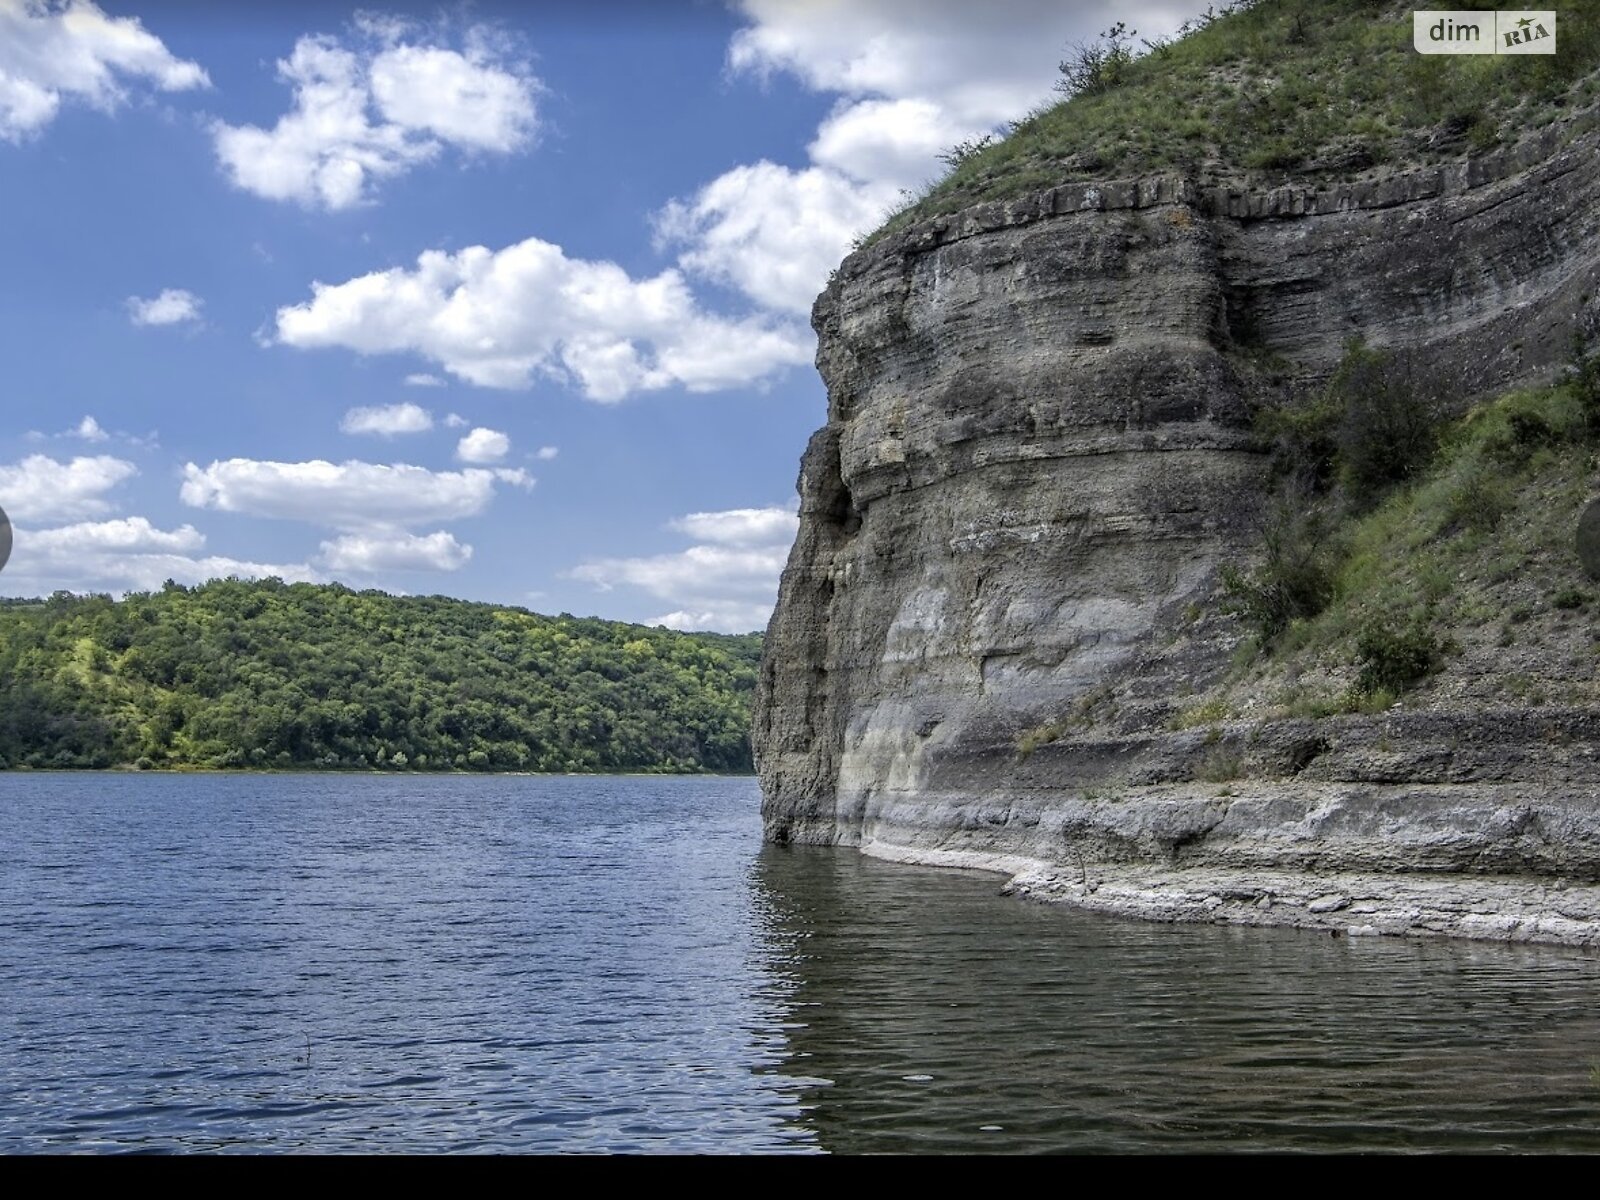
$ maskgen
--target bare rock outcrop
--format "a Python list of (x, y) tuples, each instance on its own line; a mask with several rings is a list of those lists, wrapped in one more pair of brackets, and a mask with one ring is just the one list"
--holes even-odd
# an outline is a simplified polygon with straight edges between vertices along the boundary
[[(1600, 323), (1600, 133), (1573, 120), (1490, 157), (1350, 184), (1247, 190), (1170, 177), (1067, 186), (917, 225), (848, 257), (813, 310), (830, 417), (808, 446), (800, 472), (801, 524), (769, 631), (754, 730), (769, 838), (853, 845), (883, 855), (1009, 871), (1024, 891), (1152, 917), (1352, 925), (1347, 906), (1289, 912), (1269, 896), (1295, 890), (1308, 904), (1338, 889), (1319, 878), (1359, 877), (1374, 927), (1600, 942), (1600, 763), (1600, 711), (1461, 708), (1267, 723), (1234, 732), (1245, 780), (1227, 796), (1194, 781), (1211, 746), (1201, 731), (1173, 728), (1175, 705), (1225, 672), (1241, 631), (1214, 613), (1220, 565), (1249, 553), (1266, 463), (1248, 432), (1253, 403), (1278, 388), (1327, 376), (1352, 336), (1412, 349), (1480, 394), (1551, 378), (1565, 360), (1575, 322)], [(1028, 752), (1026, 733), (1110, 698), (1116, 705), (1091, 736), (1062, 736)], [(1503, 884), (1517, 917), (1443, 921)], [(1571, 917), (1545, 923), (1526, 895), (1560, 883)], [(1427, 884), (1442, 901), (1435, 910), (1415, 898)], [(1128, 898), (1198, 895), (1195, 904)]]

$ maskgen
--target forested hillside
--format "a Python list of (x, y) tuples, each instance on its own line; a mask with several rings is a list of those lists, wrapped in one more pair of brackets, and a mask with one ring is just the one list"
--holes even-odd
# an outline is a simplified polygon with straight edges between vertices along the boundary
[(760, 635), (684, 634), (603, 620), (540, 616), (521, 610), (440, 598), (398, 597), (331, 586), (229, 580), (112, 600), (61, 594), (41, 603), (0, 602), (0, 765), (15, 767), (243, 767), (509, 771), (749, 771), (749, 707), (761, 645)]

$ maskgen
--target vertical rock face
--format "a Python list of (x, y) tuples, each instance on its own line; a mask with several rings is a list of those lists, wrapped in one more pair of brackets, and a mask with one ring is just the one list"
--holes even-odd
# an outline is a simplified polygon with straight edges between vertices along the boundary
[[(847, 258), (814, 309), (830, 417), (806, 449), (800, 480), (802, 520), (768, 636), (754, 732), (769, 836), (776, 840), (995, 851), (1058, 860), (1084, 786), (1103, 780), (1158, 789), (1182, 780), (1195, 737), (1168, 731), (1175, 700), (1225, 671), (1238, 631), (1195, 614), (1214, 609), (1219, 564), (1248, 553), (1265, 464), (1247, 435), (1252, 404), (1276, 387), (1326, 376), (1352, 336), (1418, 350), (1479, 393), (1552, 374), (1567, 355), (1574, 319), (1593, 319), (1600, 279), (1600, 137), (1566, 129), (1488, 159), (1356, 184), (1249, 192), (1168, 179), (1064, 187), (1013, 203), (982, 206), (887, 238)], [(1166, 793), (1128, 835), (1106, 832), (1144, 803), (1137, 795), (1112, 816), (1082, 817), (1073, 850), (1138, 857), (1165, 820), (1180, 845), (1219, 823)], [(1115, 735), (1019, 756), (1018, 738), (1116, 691)]]
[(774, 836), (855, 841), (875, 795), (917, 792), (935, 781), (939, 759), (1002, 743), (1061, 709), (1139, 652), (1162, 613), (1202, 591), (1260, 465), (1247, 448), (1245, 382), (1226, 354), (1227, 307), (1215, 224), (1199, 217), (1180, 186), (1169, 182), (1121, 194), (1118, 208), (1085, 191), (1075, 212), (1003, 214), (998, 227), (874, 252), (851, 261), (815, 310), (831, 419), (807, 450), (801, 478), (802, 531), (785, 578), (765, 674), (757, 737)]

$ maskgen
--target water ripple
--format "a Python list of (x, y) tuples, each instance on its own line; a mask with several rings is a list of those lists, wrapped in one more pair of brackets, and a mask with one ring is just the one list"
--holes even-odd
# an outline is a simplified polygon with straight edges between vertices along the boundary
[(0, 774), (0, 981), (6, 1049), (0, 1055), (0, 1151), (872, 1151), (1600, 1149), (1600, 1018), (1590, 1016), (1600, 962), (1582, 952), (1455, 943), (1319, 938), (1302, 933), (1118, 923), (998, 898), (994, 878), (888, 866), (843, 851), (761, 848), (753, 782), (742, 779), (548, 779)]

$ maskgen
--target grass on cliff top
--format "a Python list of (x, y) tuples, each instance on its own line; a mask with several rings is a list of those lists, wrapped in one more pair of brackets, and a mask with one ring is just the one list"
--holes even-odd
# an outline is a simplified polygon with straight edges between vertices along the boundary
[(1599, 463), (1590, 408), (1577, 387), (1570, 384), (1541, 390), (1514, 392), (1479, 406), (1448, 429), (1433, 465), (1416, 483), (1337, 531), (1339, 550), (1331, 603), (1315, 617), (1293, 622), (1267, 649), (1254, 640), (1243, 645), (1232, 677), (1188, 706), (1173, 724), (1186, 728), (1236, 718), (1268, 719), (1387, 709), (1407, 686), (1418, 685), (1422, 703), (1600, 704), (1600, 646), (1591, 624), (1600, 607), (1600, 589), (1584, 574), (1575, 552), (1574, 533)]
[(1129, 177), (1167, 170), (1274, 180), (1290, 173), (1342, 180), (1387, 167), (1453, 159), (1508, 143), (1600, 98), (1600, 0), (1572, 0), (1558, 8), (1557, 55), (1420, 55), (1412, 48), (1412, 6), (1366, 0), (1257, 0), (1214, 19), (1168, 45), (1157, 47), (1121, 68), (1111, 86), (1058, 103), (1017, 123), (1003, 140), (970, 153), (955, 153), (952, 172), (887, 222), (869, 241), (917, 221), (986, 201), (1012, 198), (1073, 180)]

